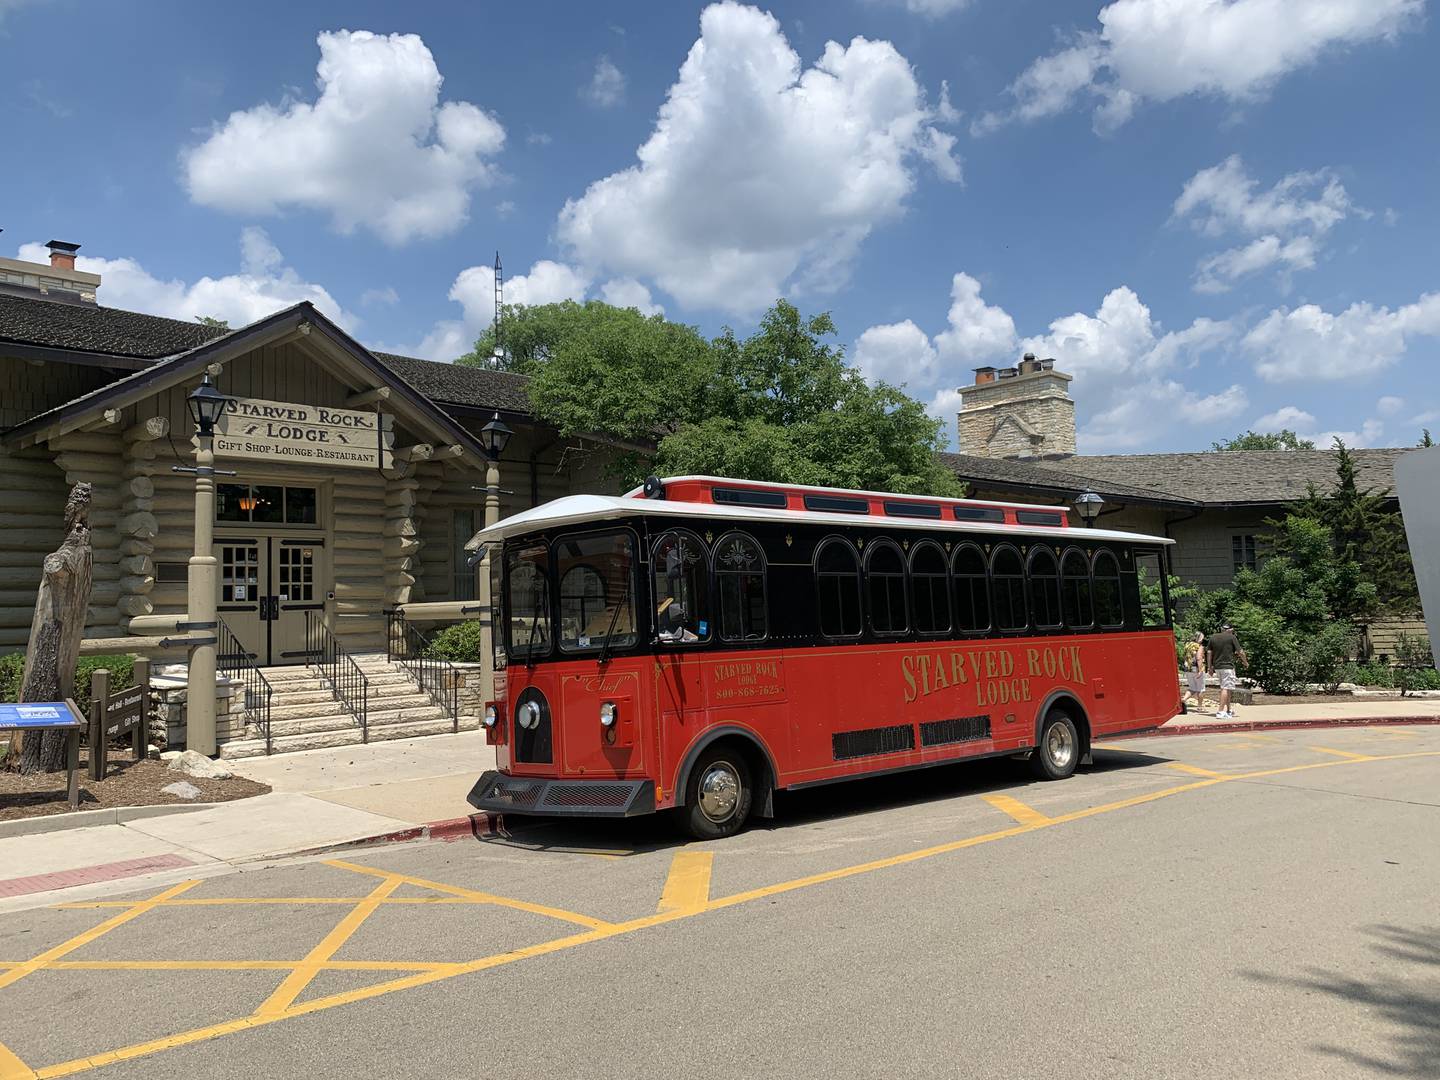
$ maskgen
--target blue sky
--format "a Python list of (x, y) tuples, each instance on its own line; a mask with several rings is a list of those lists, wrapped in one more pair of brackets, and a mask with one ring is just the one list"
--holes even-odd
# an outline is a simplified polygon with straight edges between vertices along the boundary
[(1440, 430), (1440, 292), (1434, 255), (1440, 234), (1440, 41), (1425, 0), (837, 0), (752, 6), (678, 3), (246, 5), (0, 0), (0, 51), (9, 87), (0, 122), (11, 163), (0, 182), (0, 252), (31, 257), (52, 237), (82, 243), (82, 266), (103, 273), (100, 302), (181, 317), (217, 314), (237, 325), (299, 299), (315, 300), (369, 345), (448, 360), (491, 320), (490, 262), (501, 249), (513, 302), (597, 296), (699, 325), (747, 330), (775, 295), (833, 314), (849, 356), (869, 375), (902, 383), (946, 417), (975, 365), (1012, 363), (1029, 347), (1074, 373), (1082, 453), (1192, 449), (1250, 427), (1288, 426), (1365, 445), (1413, 444), (1424, 424)]

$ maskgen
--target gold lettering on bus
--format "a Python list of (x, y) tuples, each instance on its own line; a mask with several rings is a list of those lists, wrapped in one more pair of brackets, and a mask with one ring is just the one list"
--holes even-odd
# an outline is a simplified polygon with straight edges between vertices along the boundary
[(746, 700), (781, 696), (784, 692), (781, 663), (777, 660), (748, 660), (718, 663), (712, 665), (713, 699), (719, 702)]
[(1023, 659), (1007, 648), (983, 648), (963, 650), (921, 652), (901, 655), (904, 702), (908, 704), (943, 690), (953, 690), (963, 686), (972, 688), (976, 706), (993, 706), (1032, 701), (1031, 678), (1083, 684), (1085, 680), (1079, 645), (1025, 647)]

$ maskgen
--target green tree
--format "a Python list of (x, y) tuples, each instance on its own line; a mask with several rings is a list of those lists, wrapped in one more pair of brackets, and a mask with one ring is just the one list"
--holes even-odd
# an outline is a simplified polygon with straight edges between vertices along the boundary
[(1435, 445), (1429, 428), (1422, 429), (1422, 436), (1417, 446), (1421, 448), (1428, 448)]
[(1242, 434), (1225, 441), (1212, 443), (1211, 451), (1231, 451), (1312, 450), (1316, 449), (1313, 441), (1301, 438), (1291, 429), (1283, 429), (1273, 433), (1259, 433), (1249, 430)]
[(196, 316), (196, 322), (201, 325), (206, 327), (219, 329), (227, 331), (231, 329), (227, 320), (222, 319), (206, 315)]

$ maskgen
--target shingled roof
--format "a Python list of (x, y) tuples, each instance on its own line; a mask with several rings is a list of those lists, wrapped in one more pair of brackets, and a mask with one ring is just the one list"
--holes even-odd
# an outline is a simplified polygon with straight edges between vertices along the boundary
[(453, 363), (438, 362), (384, 352), (374, 352), (378, 359), (417, 390), (438, 403), (528, 414), (532, 411), (527, 391), (528, 377), (517, 373), (492, 370)]
[(191, 349), (225, 334), (226, 330), (185, 321), (87, 304), (66, 304), (45, 299), (0, 294), (0, 342), (140, 359), (157, 359)]
[(1082, 490), (1092, 490), (1105, 497), (1124, 502), (1183, 506), (1199, 505), (1192, 498), (1123, 481), (1082, 474), (1079, 469), (1088, 458), (1070, 459), (1080, 463), (1076, 470), (1067, 472), (1045, 467), (1055, 463), (1047, 461), (1042, 464), (1008, 459), (998, 459), (944, 452), (936, 456), (962, 479), (981, 486), (1037, 491), (1060, 496), (1067, 502)]

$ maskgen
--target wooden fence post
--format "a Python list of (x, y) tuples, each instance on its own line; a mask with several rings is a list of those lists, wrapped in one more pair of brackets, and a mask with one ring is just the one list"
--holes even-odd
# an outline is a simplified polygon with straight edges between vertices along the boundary
[(89, 776), (91, 780), (104, 780), (108, 756), (108, 741), (105, 734), (106, 707), (108, 703), (110, 672), (102, 668), (92, 672), (89, 735)]
[(143, 695), (141, 701), (141, 721), (132, 734), (132, 749), (137, 762), (146, 758), (148, 743), (151, 701), (150, 694), (150, 661), (146, 658), (140, 658), (134, 661), (134, 678), (136, 685), (142, 689)]

